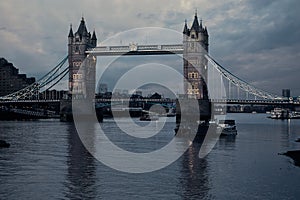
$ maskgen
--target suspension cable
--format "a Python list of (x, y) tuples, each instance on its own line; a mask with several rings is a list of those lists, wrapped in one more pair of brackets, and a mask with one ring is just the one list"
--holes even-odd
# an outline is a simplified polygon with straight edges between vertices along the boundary
[[(63, 77), (60, 78), (53, 84), (48, 88), (46, 89), (49, 90), (53, 87), (61, 80), (69, 73), (69, 70), (65, 71), (64, 69), (65, 73), (61, 76)], [(67, 69), (68, 69), (68, 68), (67, 67)]]
[(257, 88), (253, 86), (245, 81), (239, 78), (224, 68), (211, 57), (208, 55), (206, 55), (206, 57), (213, 65), (219, 72), (223, 76), (228, 80), (234, 84), (235, 86), (244, 90), (247, 92), (249, 92), (254, 95), (266, 99), (274, 99), (278, 97), (278, 96)]

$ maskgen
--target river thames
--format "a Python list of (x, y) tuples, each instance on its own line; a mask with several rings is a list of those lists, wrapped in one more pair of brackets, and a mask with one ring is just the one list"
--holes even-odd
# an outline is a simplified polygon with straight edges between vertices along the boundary
[[(106, 166), (89, 154), (81, 142), (73, 124), (53, 120), (35, 121), (0, 121), (0, 138), (10, 143), (12, 147), (0, 149), (0, 199), (281, 199), (300, 199), (300, 168), (294, 165), (293, 160), (288, 157), (277, 154), (290, 150), (300, 149), (300, 144), (294, 141), (300, 137), (300, 120), (269, 120), (265, 114), (228, 114), (228, 118), (236, 120), (238, 135), (234, 137), (221, 137), (212, 150), (205, 158), (198, 158), (199, 149), (193, 144), (179, 159), (170, 165), (160, 170), (148, 173), (133, 174), (117, 171)], [(152, 137), (154, 141), (135, 144), (131, 148), (138, 152), (145, 152), (154, 147), (159, 147), (174, 137), (175, 119), (168, 119), (162, 134), (158, 137)], [(122, 144), (124, 134), (119, 134), (112, 119), (105, 119), (102, 125), (108, 135), (111, 135), (120, 146), (129, 144)], [(121, 119), (126, 123), (126, 119)]]

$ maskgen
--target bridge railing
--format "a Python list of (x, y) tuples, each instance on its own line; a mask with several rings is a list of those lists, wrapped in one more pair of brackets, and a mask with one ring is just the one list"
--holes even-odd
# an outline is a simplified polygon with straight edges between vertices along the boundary
[(145, 102), (166, 102), (171, 103), (177, 101), (173, 99), (147, 99), (135, 98), (137, 99), (133, 98), (132, 99), (128, 98), (116, 98), (108, 99), (102, 98), (100, 99), (95, 99), (95, 102), (130, 102), (134, 101)]

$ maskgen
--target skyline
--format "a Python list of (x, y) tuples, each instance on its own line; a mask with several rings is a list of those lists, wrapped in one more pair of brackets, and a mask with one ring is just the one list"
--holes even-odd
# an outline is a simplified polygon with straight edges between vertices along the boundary
[(0, 14), (3, 20), (0, 26), (0, 56), (13, 63), (23, 73), (38, 78), (47, 72), (62, 58), (67, 54), (67, 37), (71, 22), (76, 30), (83, 14), (90, 32), (95, 29), (99, 44), (106, 39), (122, 31), (134, 28), (139, 28), (152, 26), (172, 29), (182, 33), (185, 18), (190, 26), (196, 9), (199, 17), (207, 27), (210, 38), (210, 54), (229, 71), (258, 88), (281, 95), (281, 89), (290, 88), (293, 96), (300, 96), (300, 86), (296, 85), (300, 72), (299, 68), (300, 56), (300, 42), (299, 38), (300, 26), (297, 20), (300, 16), (298, 11), (300, 3), (296, 0), (284, 1), (254, 1), (246, 0), (237, 2), (232, 0), (226, 1), (188, 1), (180, 0), (167, 2), (165, 7), (152, 1), (135, 2), (114, 0), (110, 2), (104, 1), (86, 1), (82, 3), (78, 1), (53, 1), (49, 2), (32, 1), (28, 2), (22, 1), (9, 1), (0, 3)]

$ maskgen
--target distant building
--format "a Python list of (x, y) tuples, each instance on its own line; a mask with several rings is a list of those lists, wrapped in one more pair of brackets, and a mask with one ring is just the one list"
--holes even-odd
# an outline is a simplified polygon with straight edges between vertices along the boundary
[(104, 94), (108, 92), (108, 88), (107, 84), (101, 83), (99, 85), (99, 92), (100, 94)]
[(137, 90), (136, 92), (135, 90), (135, 94), (139, 96), (142, 96), (142, 91), (141, 90)]
[(155, 93), (151, 95), (150, 98), (151, 99), (161, 99), (162, 97), (160, 94), (156, 93)]
[(26, 74), (19, 74), (19, 69), (18, 69), (12, 65), (14, 64), (8, 62), (5, 58), (0, 58), (0, 96), (4, 96), (10, 94), (26, 87), (35, 82), (35, 78), (32, 77), (27, 79)]
[(121, 89), (115, 89), (113, 92), (114, 95), (120, 95), (121, 93)]
[(100, 93), (96, 94), (96, 97), (95, 95), (96, 99), (111, 99), (112, 97), (112, 92), (108, 92), (104, 93)]
[(283, 89), (282, 92), (282, 96), (285, 97), (289, 98), (290, 96), (290, 89)]
[(122, 93), (123, 95), (128, 96), (129, 92), (129, 90), (125, 89), (124, 89)]

